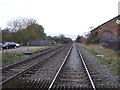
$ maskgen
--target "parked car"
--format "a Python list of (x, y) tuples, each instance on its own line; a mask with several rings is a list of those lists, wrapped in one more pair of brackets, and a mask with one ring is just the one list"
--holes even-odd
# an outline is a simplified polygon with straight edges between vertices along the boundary
[(17, 42), (13, 42), (11, 43), (16, 45), (16, 47), (20, 47), (20, 44), (16, 43)]
[(5, 42), (2, 46), (3, 50), (4, 49), (16, 48), (20, 46), (18, 43), (12, 42)]

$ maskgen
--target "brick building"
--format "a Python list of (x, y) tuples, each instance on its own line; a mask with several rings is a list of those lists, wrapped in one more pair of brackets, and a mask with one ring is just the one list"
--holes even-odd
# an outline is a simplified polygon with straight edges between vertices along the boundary
[(119, 47), (120, 43), (120, 23), (119, 25), (117, 21), (120, 20), (120, 15), (117, 16), (110, 20), (104, 23), (91, 31), (91, 35), (92, 33), (93, 35), (96, 34), (100, 37), (101, 42), (102, 42), (106, 43), (107, 47), (117, 50), (119, 49), (120, 51), (120, 45)]

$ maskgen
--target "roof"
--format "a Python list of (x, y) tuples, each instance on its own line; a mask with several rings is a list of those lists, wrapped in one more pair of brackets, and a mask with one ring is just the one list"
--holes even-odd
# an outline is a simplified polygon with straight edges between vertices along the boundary
[(119, 17), (120, 19), (120, 15), (117, 16), (104, 23), (100, 25), (92, 30), (90, 31), (93, 31), (104, 25), (109, 22)]

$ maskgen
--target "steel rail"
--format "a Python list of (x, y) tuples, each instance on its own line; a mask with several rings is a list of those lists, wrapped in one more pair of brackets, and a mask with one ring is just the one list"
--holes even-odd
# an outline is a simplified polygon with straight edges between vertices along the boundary
[(60, 51), (66, 47), (62, 47), (61, 49), (56, 52), (55, 52), (52, 54), (46, 57), (40, 61), (31, 66), (24, 70), (12, 76), (0, 83), (0, 85), (2, 85), (9, 81), (18, 77), (26, 73), (38, 65), (45, 60), (51, 57), (56, 54)]
[(78, 52), (84, 66), (88, 76), (93, 89), (93, 90), (97, 90), (91, 76), (88, 69), (86, 64), (80, 51), (79, 50), (78, 48), (77, 50)]
[(60, 67), (54, 77), (48, 88), (48, 90), (51, 90), (53, 85), (54, 85), (54, 81), (55, 83), (57, 76), (58, 78), (58, 75), (60, 72), (63, 66), (68, 58), (70, 54), (70, 52), (71, 52), (73, 47), (71, 47), (66, 56)]
[(30, 58), (20, 61), (16, 63), (14, 63), (10, 65), (6, 66), (2, 68), (0, 68), (0, 71), (4, 71), (8, 69), (10, 69), (18, 65), (28, 61), (32, 59), (34, 59), (40, 56), (50, 52), (56, 49), (63, 47), (64, 46), (60, 46), (60, 47), (55, 48), (51, 50), (44, 52), (38, 55), (36, 55)]

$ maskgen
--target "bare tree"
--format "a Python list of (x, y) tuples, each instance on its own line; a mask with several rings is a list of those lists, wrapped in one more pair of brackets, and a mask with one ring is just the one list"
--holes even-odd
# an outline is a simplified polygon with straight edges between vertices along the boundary
[(36, 24), (37, 22), (35, 19), (31, 18), (19, 18), (12, 20), (8, 22), (8, 28), (9, 28), (11, 32), (17, 32), (15, 31), (20, 30), (27, 27), (28, 26), (32, 24)]
[(60, 38), (64, 38), (66, 36), (64, 34), (60, 34), (59, 37)]

